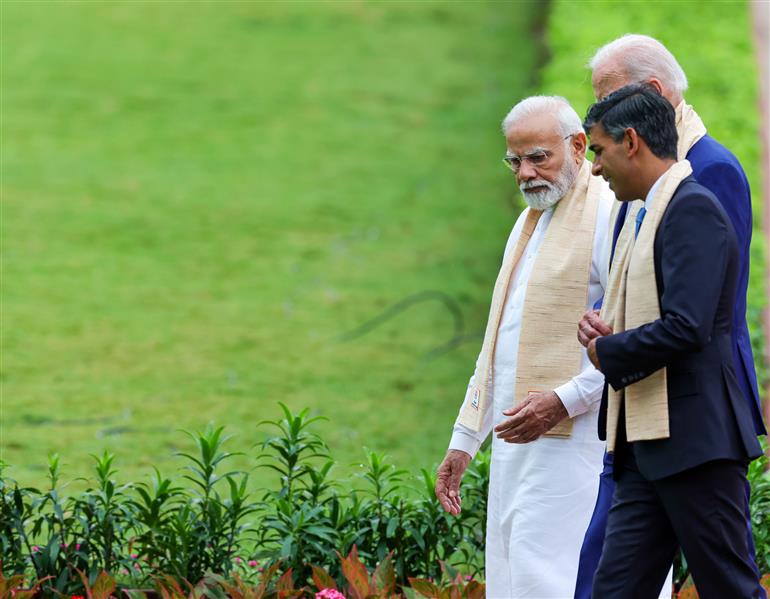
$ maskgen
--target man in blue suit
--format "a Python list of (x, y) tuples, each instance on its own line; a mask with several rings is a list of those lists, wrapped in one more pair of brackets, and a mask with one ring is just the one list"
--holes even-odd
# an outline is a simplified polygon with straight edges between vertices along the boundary
[[(683, 95), (687, 88), (687, 80), (684, 72), (672, 54), (657, 40), (643, 35), (626, 35), (600, 48), (589, 63), (592, 73), (592, 84), (597, 100), (628, 84), (647, 82), (657, 89), (675, 108), (679, 135), (678, 158), (685, 158), (691, 163), (695, 179), (715, 195), (730, 219), (736, 234), (738, 247), (738, 274), (732, 324), (732, 349), (735, 371), (742, 394), (748, 405), (757, 436), (767, 434), (762, 418), (752, 353), (746, 320), (746, 295), (748, 284), (752, 216), (749, 184), (741, 165), (732, 153), (709, 135), (694, 110), (684, 102)], [(593, 577), (599, 562), (614, 485), (612, 474), (612, 455), (605, 459), (595, 511), (585, 537), (580, 559), (575, 599), (588, 599), (591, 595)], [(586, 343), (592, 338), (610, 333), (594, 312), (588, 312), (580, 323), (579, 337)], [(746, 482), (746, 528), (751, 556), (754, 560), (754, 551), (748, 503), (750, 488)], [(628, 204), (623, 204), (615, 221), (612, 250), (625, 220)]]

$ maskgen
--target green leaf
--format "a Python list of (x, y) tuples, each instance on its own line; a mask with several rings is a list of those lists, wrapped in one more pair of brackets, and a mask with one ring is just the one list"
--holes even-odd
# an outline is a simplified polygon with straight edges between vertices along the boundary
[(282, 544), (280, 554), (282, 558), (287, 558), (292, 554), (292, 550), (294, 545), (294, 538), (288, 535)]
[(400, 523), (398, 518), (394, 517), (389, 520), (386, 530), (386, 537), (392, 538), (394, 534)]

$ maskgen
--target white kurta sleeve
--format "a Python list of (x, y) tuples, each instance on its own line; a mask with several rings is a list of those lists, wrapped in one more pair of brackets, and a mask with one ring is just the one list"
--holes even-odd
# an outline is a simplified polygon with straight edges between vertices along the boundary
[[(460, 450), (466, 452), (472, 457), (477, 453), (481, 445), (490, 433), (493, 425), (493, 409), (487, 409), (480, 431), (477, 432), (456, 422), (453, 428), (452, 435), (448, 449), (451, 450)], [(463, 404), (469, 400), (470, 395), (469, 391), (474, 385), (476, 377), (478, 373), (478, 360), (476, 371), (469, 382)]]
[[(488, 397), (491, 408), (487, 410), (480, 430), (477, 432), (455, 422), (448, 450), (462, 450), (474, 457), (483, 442), (491, 432), (494, 420), (492, 406), (494, 404), (491, 391)], [(513, 250), (522, 230), (529, 208), (525, 208), (519, 216), (508, 239), (503, 258), (503, 263), (508, 253)], [(476, 378), (479, 374), (479, 355), (474, 373), (467, 386), (463, 404), (469, 400), (469, 391), (474, 385)]]
[(604, 375), (589, 363), (588, 367), (584, 368), (578, 375), (554, 390), (564, 405), (570, 418), (574, 417), (588, 411), (600, 400), (604, 383)]

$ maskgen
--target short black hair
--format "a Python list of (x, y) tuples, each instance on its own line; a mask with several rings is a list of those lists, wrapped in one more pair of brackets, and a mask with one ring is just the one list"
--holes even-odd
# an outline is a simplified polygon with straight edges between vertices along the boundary
[(675, 123), (675, 111), (670, 102), (660, 95), (656, 88), (648, 83), (643, 83), (624, 86), (596, 103), (589, 107), (583, 125), (586, 133), (590, 134), (590, 130), (597, 124), (601, 124), (608, 135), (617, 143), (621, 141), (627, 128), (633, 128), (639, 137), (643, 139), (654, 155), (662, 159), (672, 158), (677, 160), (677, 148), (678, 136)]

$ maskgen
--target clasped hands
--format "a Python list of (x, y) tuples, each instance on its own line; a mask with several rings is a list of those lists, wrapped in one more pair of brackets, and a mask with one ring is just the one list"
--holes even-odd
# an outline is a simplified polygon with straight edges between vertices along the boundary
[(599, 317), (599, 310), (589, 310), (584, 313), (578, 325), (578, 329), (577, 336), (578, 340), (587, 350), (588, 357), (592, 363), (597, 369), (601, 370), (598, 355), (596, 349), (596, 338), (613, 334), (613, 329)]

